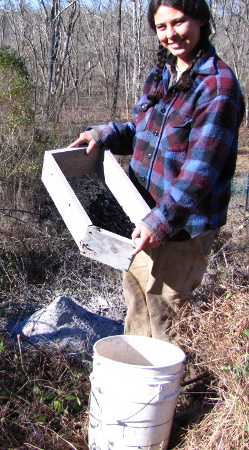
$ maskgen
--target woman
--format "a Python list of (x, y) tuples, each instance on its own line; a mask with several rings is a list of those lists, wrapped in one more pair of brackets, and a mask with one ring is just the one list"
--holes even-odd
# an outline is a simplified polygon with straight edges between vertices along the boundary
[(90, 127), (69, 147), (79, 146), (88, 142), (88, 154), (101, 144), (116, 154), (133, 154), (130, 166), (130, 178), (151, 207), (151, 211), (136, 227), (131, 238), (139, 242), (133, 254), (135, 258), (129, 271), (124, 274), (124, 293), (128, 308), (125, 324), (125, 333), (149, 336), (172, 341), (176, 336), (177, 314), (190, 299), (194, 289), (200, 284), (207, 265), (207, 256), (220, 229), (226, 222), (232, 176), (235, 169), (237, 149), (238, 131), (243, 116), (244, 104), (240, 88), (232, 71), (218, 56), (209, 41), (210, 31), (210, 12), (205, 0), (151, 0), (148, 9), (148, 19), (159, 40), (158, 62), (147, 78), (142, 95), (135, 108), (135, 122), (118, 123), (111, 122), (107, 125)]

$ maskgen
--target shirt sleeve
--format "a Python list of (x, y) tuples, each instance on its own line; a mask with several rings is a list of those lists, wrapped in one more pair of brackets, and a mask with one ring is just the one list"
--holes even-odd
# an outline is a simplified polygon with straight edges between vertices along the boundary
[(134, 122), (130, 121), (125, 123), (115, 122), (109, 122), (107, 125), (91, 126), (86, 129), (86, 131), (90, 131), (97, 142), (101, 141), (103, 146), (111, 150), (112, 153), (119, 155), (131, 155), (133, 152), (133, 141), (135, 134), (136, 128)]

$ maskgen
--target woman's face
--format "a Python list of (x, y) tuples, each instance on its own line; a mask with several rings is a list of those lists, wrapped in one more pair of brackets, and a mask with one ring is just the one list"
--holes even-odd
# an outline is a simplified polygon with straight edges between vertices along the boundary
[(186, 69), (192, 61), (196, 54), (200, 37), (200, 29), (204, 22), (192, 18), (181, 11), (169, 6), (161, 5), (157, 10), (154, 17), (157, 35), (159, 40), (164, 47), (168, 49), (168, 51), (177, 57), (177, 63), (180, 68)]

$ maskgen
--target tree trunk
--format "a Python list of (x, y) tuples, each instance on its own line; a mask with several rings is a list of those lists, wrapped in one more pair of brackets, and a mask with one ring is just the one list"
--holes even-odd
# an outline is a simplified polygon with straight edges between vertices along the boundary
[(114, 78), (113, 93), (113, 97), (112, 110), (111, 112), (112, 118), (116, 119), (115, 118), (117, 114), (117, 107), (118, 93), (119, 87), (120, 71), (120, 67), (121, 45), (121, 33), (122, 11), (122, 0), (118, 0), (117, 9), (117, 36), (115, 54), (115, 69)]
[(246, 113), (246, 125), (249, 129), (249, 97), (247, 98)]

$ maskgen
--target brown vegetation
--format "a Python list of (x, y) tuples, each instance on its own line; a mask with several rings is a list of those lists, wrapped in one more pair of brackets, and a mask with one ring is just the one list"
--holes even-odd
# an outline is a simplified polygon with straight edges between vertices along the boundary
[[(1, 267), (0, 272), (2, 287), (0, 294), (2, 307), (0, 350), (0, 445), (2, 449), (37, 449), (52, 450), (68, 449), (87, 450), (87, 436), (90, 359), (85, 353), (78, 355), (55, 348), (45, 349), (21, 340), (13, 341), (5, 331), (7, 321), (20, 319), (47, 304), (58, 294), (66, 294), (88, 306), (94, 311), (112, 318), (123, 320), (125, 309), (121, 287), (121, 274), (110, 268), (82, 258), (44, 192), (43, 211), (46, 205), (48, 216), (58, 220), (53, 222), (44, 217), (26, 215), (23, 221), (15, 220), (16, 234), (3, 234), (1, 240)], [(249, 448), (249, 429), (248, 402), (249, 383), (248, 258), (248, 211), (246, 207), (246, 179), (248, 172), (248, 137), (246, 128), (241, 135), (241, 150), (239, 155), (228, 222), (221, 232), (209, 261), (209, 267), (203, 284), (194, 296), (192, 313), (179, 319), (180, 340), (179, 344), (186, 352), (187, 360), (182, 389), (176, 412), (169, 449), (188, 450), (245, 450)], [(99, 298), (105, 299), (108, 307), (101, 309)]]

